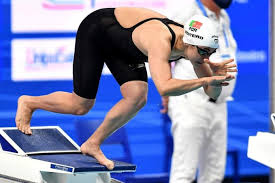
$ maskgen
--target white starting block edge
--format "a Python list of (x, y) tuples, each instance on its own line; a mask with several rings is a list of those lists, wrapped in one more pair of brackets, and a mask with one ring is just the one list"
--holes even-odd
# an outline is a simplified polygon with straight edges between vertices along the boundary
[[(5, 132), (5, 130), (16, 129), (18, 128), (14, 127), (7, 127), (5, 128), (0, 128), (0, 134), (9, 142), (18, 153), (3, 151), (0, 146), (0, 159), (1, 163), (0, 170), (0, 177), (7, 179), (8, 182), (13, 181), (23, 182), (30, 183), (45, 183), (45, 179), (47, 183), (76, 183), (80, 182), (99, 183), (105, 183), (120, 182), (113, 179), (111, 179), (110, 172), (114, 172), (121, 173), (125, 171), (112, 171), (108, 172), (104, 171), (82, 172), (74, 173), (74, 167), (66, 166), (59, 164), (41, 160), (31, 158), (27, 155), (36, 154), (41, 154), (54, 152), (59, 154), (59, 151), (44, 151), (25, 153)], [(31, 129), (57, 129), (75, 146), (77, 150), (69, 151), (64, 151), (60, 152), (60, 153), (73, 152), (81, 153), (80, 148), (60, 127), (56, 126), (42, 126), (40, 127), (31, 127)], [(57, 166), (55, 168), (51, 168), (51, 165)], [(133, 172), (136, 170), (130, 171), (129, 170), (126, 172)]]
[(267, 132), (258, 132), (256, 136), (251, 136), (249, 137), (248, 146), (247, 156), (251, 159), (252, 159), (271, 168), (275, 169), (275, 160), (274, 156), (275, 150), (274, 145), (275, 147), (275, 134), (274, 134)]

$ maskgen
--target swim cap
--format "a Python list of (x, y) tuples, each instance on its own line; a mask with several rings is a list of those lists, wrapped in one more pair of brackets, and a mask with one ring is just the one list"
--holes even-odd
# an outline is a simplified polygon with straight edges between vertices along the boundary
[(202, 46), (204, 46), (212, 48), (218, 48), (218, 37), (217, 28), (212, 21), (208, 18), (204, 16), (200, 15), (195, 15), (188, 20), (184, 26), (184, 30), (185, 30), (183, 38), (183, 41), (191, 45)]

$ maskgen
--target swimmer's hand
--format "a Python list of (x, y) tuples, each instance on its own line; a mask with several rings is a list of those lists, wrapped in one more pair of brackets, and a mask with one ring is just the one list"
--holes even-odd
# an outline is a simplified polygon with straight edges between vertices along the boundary
[(210, 67), (212, 71), (214, 76), (225, 76), (229, 73), (227, 72), (237, 72), (237, 65), (233, 63), (234, 61), (234, 59), (229, 59), (219, 63), (214, 63), (212, 62), (208, 59), (204, 59), (204, 62), (208, 64)]
[(229, 81), (234, 79), (236, 78), (232, 75), (228, 74), (225, 76), (217, 76), (207, 77), (205, 78), (207, 86), (208, 85), (214, 87), (228, 86), (230, 84), (226, 81)]

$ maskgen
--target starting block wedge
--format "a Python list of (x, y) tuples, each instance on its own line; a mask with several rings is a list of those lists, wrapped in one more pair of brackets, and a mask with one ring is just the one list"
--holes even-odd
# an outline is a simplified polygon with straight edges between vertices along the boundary
[(105, 166), (101, 165), (93, 158), (82, 154), (78, 145), (58, 126), (44, 126), (42, 127), (31, 127), (32, 135), (26, 135), (20, 132), (16, 127), (0, 128), (0, 180), (6, 180), (7, 183), (12, 181), (15, 182), (40, 183), (102, 183), (106, 183), (117, 182), (109, 176), (111, 172), (134, 172), (136, 169), (136, 165), (117, 161), (115, 161), (115, 168), (110, 172)]

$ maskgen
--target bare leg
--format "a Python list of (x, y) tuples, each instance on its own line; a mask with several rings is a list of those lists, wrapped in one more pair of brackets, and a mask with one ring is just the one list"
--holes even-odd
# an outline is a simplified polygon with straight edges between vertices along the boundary
[(137, 114), (137, 113), (145, 104), (147, 100), (147, 96), (148, 86), (146, 82), (140, 81), (131, 81), (126, 83), (121, 86), (121, 92), (124, 98), (118, 102), (108, 113), (102, 123), (90, 138), (86, 142), (82, 144), (81, 149), (82, 153), (90, 155), (97, 159), (99, 163), (106, 166), (110, 170), (114, 169), (114, 162), (106, 158), (100, 148), (101, 143), (110, 135)]
[(30, 96), (22, 95), (18, 100), (18, 106), (16, 116), (16, 125), (19, 130), (26, 134), (31, 134), (30, 125), (32, 114), (36, 109), (41, 109), (49, 111), (58, 113), (69, 114), (82, 115), (88, 112), (92, 107), (94, 105), (95, 99), (86, 99), (79, 96), (74, 93), (60, 92), (55, 92), (48, 95), (38, 96)]

